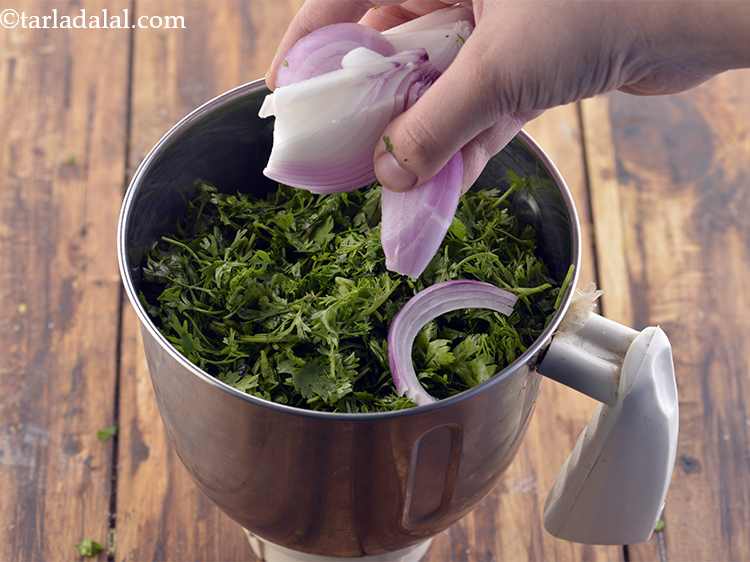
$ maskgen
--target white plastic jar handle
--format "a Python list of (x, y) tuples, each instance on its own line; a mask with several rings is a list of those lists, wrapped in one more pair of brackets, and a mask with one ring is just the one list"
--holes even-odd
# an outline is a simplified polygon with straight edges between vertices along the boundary
[(650, 327), (638, 332), (592, 313), (579, 331), (556, 335), (538, 369), (541, 374), (578, 390), (602, 402), (593, 418), (582, 432), (573, 450), (561, 469), (545, 504), (545, 527), (553, 535), (571, 541), (592, 544), (630, 544), (648, 540), (661, 513), (675, 463), (678, 434), (678, 400), (670, 341), (659, 327)]

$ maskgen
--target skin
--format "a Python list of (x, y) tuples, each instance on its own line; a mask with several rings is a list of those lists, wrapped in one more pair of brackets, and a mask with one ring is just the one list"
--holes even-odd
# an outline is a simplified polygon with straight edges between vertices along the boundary
[(391, 154), (380, 142), (373, 155), (377, 177), (385, 187), (395, 191), (406, 191), (434, 176), (459, 149), (465, 161), (464, 185), (470, 186), (492, 156), (502, 149), (507, 138), (502, 129), (509, 115), (524, 122), (553, 107), (617, 89), (633, 95), (663, 95), (687, 90), (726, 70), (750, 66), (750, 1), (656, 0), (647, 1), (593, 0), (479, 0), (459, 2), (451, 0), (307, 0), (287, 29), (266, 78), (272, 89), (275, 74), (287, 50), (300, 38), (314, 30), (333, 23), (359, 21), (381, 31), (450, 4), (462, 3), (473, 10), (476, 27), (450, 67), (411, 108), (395, 119), (384, 132), (394, 146)]

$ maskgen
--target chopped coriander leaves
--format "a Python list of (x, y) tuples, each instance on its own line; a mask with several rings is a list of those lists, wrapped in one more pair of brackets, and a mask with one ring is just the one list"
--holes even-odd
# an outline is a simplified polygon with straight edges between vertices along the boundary
[(103, 428), (97, 431), (97, 439), (103, 442), (110, 439), (117, 434), (117, 425), (112, 425)]
[(95, 557), (104, 550), (103, 546), (99, 543), (89, 538), (85, 538), (79, 543), (75, 546), (80, 556), (85, 557)]
[(663, 532), (665, 528), (665, 522), (663, 519), (659, 519), (656, 523), (654, 528), (654, 532), (659, 533)]
[[(500, 190), (471, 191), (462, 197), (455, 219), (440, 249), (418, 281), (386, 271), (380, 240), (380, 187), (322, 196), (284, 186), (264, 197), (221, 193), (214, 187), (201, 182), (176, 232), (153, 245), (144, 262), (141, 301), (170, 342), (193, 363), (240, 391), (275, 402), (308, 409), (351, 413), (396, 410), (414, 406), (410, 400), (396, 395), (388, 364), (387, 335), (390, 322), (406, 301), (427, 286), (454, 278), (478, 279), (515, 292), (520, 300), (508, 318), (487, 310), (456, 311), (428, 323), (416, 340), (412, 355), (420, 381), (437, 398), (446, 398), (487, 380), (517, 358), (540, 335), (554, 310), (560, 290), (537, 255), (534, 229), (519, 224)], [(511, 175), (511, 190), (521, 188), (528, 180)]]

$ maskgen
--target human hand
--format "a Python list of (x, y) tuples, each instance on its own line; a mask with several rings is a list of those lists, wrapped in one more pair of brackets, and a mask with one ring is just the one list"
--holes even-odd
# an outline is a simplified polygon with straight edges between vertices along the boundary
[[(389, 125), (383, 135), (389, 138), (392, 151), (379, 142), (374, 154), (376, 174), (383, 186), (402, 192), (422, 183), (439, 171), (453, 154), (461, 150), (465, 166), (464, 185), (470, 187), (490, 158), (507, 143), (507, 121), (510, 116), (521, 121), (528, 121), (545, 109), (617, 89), (633, 94), (648, 95), (672, 93), (688, 89), (725, 70), (750, 64), (750, 47), (745, 35), (750, 26), (750, 4), (744, 2), (665, 1), (661, 2), (558, 2), (478, 0), (463, 3), (472, 8), (477, 26), (449, 68), (417, 102)], [(290, 25), (279, 48), (268, 77), (270, 87), (283, 55), (298, 39), (317, 28), (334, 23), (358, 20), (381, 31), (457, 1), (447, 0), (308, 0)]]

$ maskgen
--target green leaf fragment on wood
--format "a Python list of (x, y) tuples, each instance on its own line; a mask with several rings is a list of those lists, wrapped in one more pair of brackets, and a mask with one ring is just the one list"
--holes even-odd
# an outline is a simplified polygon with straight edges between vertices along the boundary
[[(170, 342), (193, 363), (242, 392), (295, 407), (336, 412), (368, 412), (403, 409), (414, 405), (396, 394), (388, 364), (387, 335), (390, 322), (409, 298), (430, 285), (452, 279), (478, 279), (515, 292), (520, 300), (509, 317), (485, 310), (456, 311), (440, 317), (421, 330), (413, 350), (414, 367), (424, 387), (437, 398), (446, 398), (487, 380), (517, 358), (540, 335), (558, 303), (559, 289), (537, 254), (534, 229), (521, 225), (510, 211), (510, 200), (497, 189), (471, 191), (462, 197), (455, 219), (440, 249), (418, 281), (386, 271), (380, 240), (380, 187), (322, 196), (283, 186), (263, 197), (222, 193), (207, 183), (200, 182), (176, 231), (153, 246), (144, 260), (141, 301)], [(511, 177), (510, 190), (522, 189), (529, 178)]]
[(116, 529), (110, 527), (108, 534), (108, 543), (107, 552), (108, 556), (114, 557), (116, 553)]
[(103, 428), (97, 431), (97, 439), (103, 442), (109, 440), (117, 434), (117, 425), (112, 425)]
[(665, 528), (665, 522), (663, 519), (659, 519), (656, 523), (656, 524), (654, 528), (654, 532), (659, 533), (663, 532)]
[(89, 558), (90, 557), (95, 557), (104, 550), (103, 546), (99, 543), (89, 538), (85, 538), (79, 543), (75, 547), (78, 552), (80, 556)]

